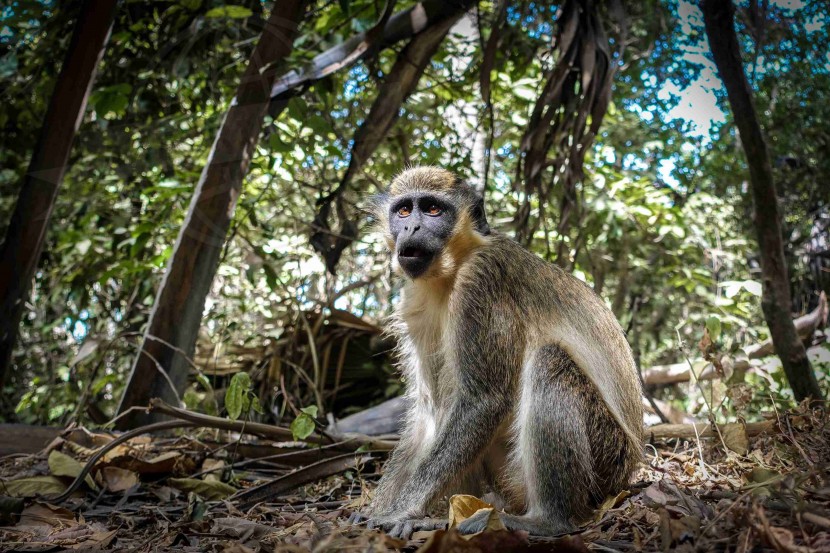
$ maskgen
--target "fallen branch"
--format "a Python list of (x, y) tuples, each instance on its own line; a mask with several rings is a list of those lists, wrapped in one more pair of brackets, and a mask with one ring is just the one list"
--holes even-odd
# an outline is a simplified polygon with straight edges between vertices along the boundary
[[(643, 378), (645, 385), (658, 386), (687, 382), (691, 379), (691, 372), (688, 362), (653, 367), (645, 371)], [(826, 296), (822, 291), (818, 306), (813, 311), (794, 320), (794, 324), (799, 337), (804, 340), (813, 335), (817, 329), (826, 327), (828, 312), (828, 304)], [(751, 367), (750, 360), (763, 358), (775, 354), (771, 339), (746, 348), (747, 358), (732, 360), (734, 371), (745, 371)], [(719, 377), (719, 373), (710, 362), (702, 371), (698, 377), (699, 380), (710, 380)]]
[[(296, 441), (290, 429), (267, 424), (245, 421), (237, 421), (198, 413), (172, 406), (158, 398), (153, 398), (150, 402), (150, 412), (166, 415), (183, 421), (187, 421), (200, 426), (244, 433), (278, 441)], [(305, 441), (312, 444), (341, 443), (335, 448), (352, 451), (359, 447), (363, 447), (380, 451), (389, 451), (395, 446), (396, 442), (374, 438), (360, 434), (352, 434), (344, 435), (327, 433), (323, 435), (315, 433), (308, 437)]]
[(258, 486), (240, 492), (230, 498), (241, 510), (247, 510), (259, 503), (271, 501), (284, 492), (314, 481), (357, 467), (371, 459), (371, 455), (365, 452), (348, 453), (325, 459), (297, 469), (292, 472)]
[[(686, 439), (706, 438), (717, 437), (718, 433), (713, 429), (711, 423), (698, 423), (694, 424), (661, 424), (646, 428), (645, 433), (648, 441), (673, 438)], [(773, 429), (777, 424), (777, 420), (769, 420), (755, 423), (747, 423), (745, 426), (746, 437), (751, 437), (756, 436)], [(720, 431), (724, 431), (729, 424), (741, 424), (739, 423), (718, 424), (717, 426)]]

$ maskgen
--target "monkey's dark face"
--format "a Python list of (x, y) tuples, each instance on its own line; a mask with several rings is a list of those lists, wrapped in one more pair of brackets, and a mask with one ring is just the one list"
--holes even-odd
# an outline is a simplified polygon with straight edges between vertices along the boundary
[(449, 200), (430, 192), (414, 192), (394, 197), (390, 203), (389, 229), (395, 243), (395, 254), (402, 269), (410, 278), (414, 279), (424, 275), (445, 246), (453, 231), (457, 217), (456, 210)]

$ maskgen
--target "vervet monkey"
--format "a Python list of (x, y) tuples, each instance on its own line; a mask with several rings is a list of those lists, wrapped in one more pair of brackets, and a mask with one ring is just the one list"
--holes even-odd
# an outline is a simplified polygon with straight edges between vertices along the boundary
[[(407, 280), (392, 323), (399, 345), (398, 353), (411, 403), (401, 440), (390, 459), (367, 513), (352, 515), (351, 522), (368, 519), (370, 525), (404, 537), (414, 530), (435, 528), (443, 523), (423, 518), (440, 498), (459, 493), (477, 495), (492, 492), (507, 512), (500, 515), (507, 528), (544, 536), (573, 531), (608, 494), (616, 493), (627, 484), (642, 455), (643, 414), (640, 385), (630, 348), (614, 315), (586, 284), (537, 257), (510, 239), (489, 229), (480, 196), (448, 170), (423, 166), (402, 172), (377, 202), (376, 214), (392, 256), (392, 269)], [(486, 521), (481, 515), (467, 520), (458, 527), (463, 534), (482, 530)]]

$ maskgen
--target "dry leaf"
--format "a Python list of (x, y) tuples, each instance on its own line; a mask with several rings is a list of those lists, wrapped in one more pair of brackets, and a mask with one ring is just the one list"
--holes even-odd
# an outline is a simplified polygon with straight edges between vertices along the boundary
[(169, 451), (148, 460), (141, 459), (136, 456), (134, 451), (128, 448), (120, 449), (121, 445), (112, 451), (112, 455), (106, 454), (101, 464), (112, 466), (116, 466), (124, 469), (131, 470), (143, 475), (152, 474), (163, 474), (172, 472), (175, 467), (186, 458), (180, 452), (174, 451)]
[(46, 526), (51, 527), (76, 525), (75, 514), (71, 511), (67, 509), (46, 503), (36, 502), (22, 510), (17, 526)]
[(56, 495), (60, 494), (66, 489), (66, 485), (59, 479), (53, 476), (38, 476), (0, 482), (0, 490), (3, 490), (5, 494), (14, 497), (34, 497), (40, 495)]
[(192, 492), (198, 495), (205, 500), (210, 501), (223, 499), (235, 493), (237, 489), (225, 483), (216, 481), (208, 481), (190, 478), (172, 478), (167, 481), (171, 486), (186, 492)]
[(247, 539), (253, 538), (257, 539), (274, 532), (275, 528), (273, 526), (262, 524), (242, 518), (234, 517), (220, 517), (212, 520), (211, 533), (214, 534), (239, 538), (246, 535)]
[(594, 520), (598, 523), (606, 513), (621, 503), (621, 502), (632, 494), (629, 490), (623, 490), (615, 496), (608, 496), (603, 503), (597, 510)]
[(725, 445), (731, 450), (736, 453), (743, 456), (748, 452), (748, 448), (749, 442), (745, 427), (742, 423), (731, 423), (723, 425), (721, 431)]
[(69, 549), (76, 550), (102, 550), (110, 545), (110, 544), (116, 536), (118, 530), (112, 530), (108, 531), (95, 531), (88, 537), (83, 542), (70, 546)]
[(493, 510), (494, 506), (474, 496), (468, 495), (458, 494), (452, 496), (449, 501), (449, 512), (448, 516), (449, 524), (449, 528), (454, 528), (460, 523), (474, 515), (478, 510), (488, 508)]
[(136, 472), (113, 466), (109, 466), (103, 468), (99, 473), (101, 482), (108, 491), (113, 492), (120, 492), (125, 491), (139, 484), (139, 477)]
[(502, 531), (487, 532), (473, 536), (462, 536), (455, 530), (438, 530), (418, 549), (416, 553), (459, 553), (463, 552), (478, 553), (506, 553), (514, 551), (520, 551), (524, 553), (549, 552), (554, 551), (558, 553), (590, 553), (580, 536), (567, 536), (551, 541), (529, 544), (525, 533)]
[(224, 468), (226, 465), (225, 461), (221, 459), (208, 459), (210, 458), (204, 460), (200, 471), (207, 473), (203, 477), (204, 480), (209, 481), (221, 481)]
[[(450, 498), (450, 502), (448, 518), (449, 520), (449, 528), (454, 528), (463, 521), (473, 517), (486, 517), (486, 521), (483, 532), (497, 531), (506, 529), (494, 506), (474, 496), (457, 494)], [(469, 534), (466, 538), (470, 538)]]

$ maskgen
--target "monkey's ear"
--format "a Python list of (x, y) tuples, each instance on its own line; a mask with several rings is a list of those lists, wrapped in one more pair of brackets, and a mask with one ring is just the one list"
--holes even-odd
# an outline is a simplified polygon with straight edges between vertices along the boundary
[(366, 206), (366, 210), (373, 217), (377, 218), (385, 213), (389, 199), (389, 195), (387, 191), (381, 193), (375, 194), (369, 197)]
[(484, 205), (484, 199), (476, 193), (472, 211), (472, 216), (476, 231), (483, 235), (490, 235), (491, 230), (487, 221)]

